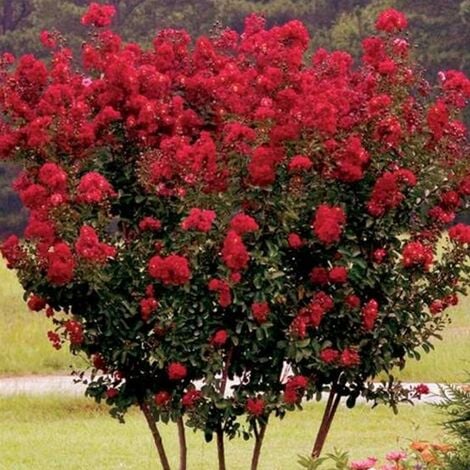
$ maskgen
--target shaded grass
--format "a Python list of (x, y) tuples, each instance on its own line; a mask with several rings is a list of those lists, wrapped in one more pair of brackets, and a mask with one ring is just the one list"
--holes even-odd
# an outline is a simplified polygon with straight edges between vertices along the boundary
[[(140, 413), (136, 411), (130, 411), (124, 426), (108, 416), (106, 408), (84, 399), (67, 399), (63, 397), (35, 397), (18, 396), (0, 399), (0, 469), (31, 470), (48, 469), (88, 470), (94, 468), (101, 470), (128, 469), (157, 469), (161, 467), (155, 462), (156, 456), (150, 434)], [(427, 405), (410, 406), (405, 404), (397, 417), (388, 408), (380, 407), (373, 410), (365, 406), (358, 406), (353, 411), (340, 406), (337, 418), (333, 424), (326, 451), (336, 448), (352, 449), (351, 457), (358, 458), (374, 455), (382, 457), (388, 451), (408, 447), (411, 439), (442, 441), (445, 437), (437, 425), (438, 417), (435, 409)], [(299, 468), (296, 463), (298, 454), (309, 455), (322, 410), (322, 406), (310, 403), (304, 412), (291, 412), (284, 421), (273, 420), (268, 429), (264, 451), (261, 459), (260, 470), (286, 470)], [(200, 433), (195, 434), (190, 431), (188, 435), (190, 454), (190, 470), (217, 469), (215, 444), (205, 444)], [(249, 467), (252, 442), (236, 441), (227, 442), (228, 467), (232, 470), (244, 470)], [(171, 462), (175, 463), (178, 454), (175, 425), (160, 426)]]

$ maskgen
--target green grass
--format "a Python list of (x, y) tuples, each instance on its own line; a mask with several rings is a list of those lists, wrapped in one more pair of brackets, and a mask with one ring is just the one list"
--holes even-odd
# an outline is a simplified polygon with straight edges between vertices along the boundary
[(53, 349), (47, 338), (47, 332), (51, 327), (51, 321), (42, 314), (33, 312), (28, 309), (23, 299), (23, 291), (17, 280), (14, 272), (6, 269), (4, 263), (0, 260), (0, 344), (3, 351), (0, 355), (0, 375), (46, 374), (59, 372), (68, 370), (70, 364), (80, 365), (80, 360), (70, 355), (66, 348), (59, 351)]
[[(140, 413), (136, 411), (131, 412), (123, 426), (107, 415), (106, 408), (84, 399), (67, 399), (63, 397), (47, 397), (35, 398), (18, 396), (0, 399), (0, 469), (31, 470), (55, 469), (84, 470), (95, 468), (100, 470), (131, 469), (148, 470), (161, 468), (155, 461), (156, 456), (150, 434)], [(352, 411), (340, 406), (337, 418), (333, 424), (326, 451), (331, 450), (335, 447), (345, 450), (352, 449), (351, 456), (356, 459), (372, 455), (382, 456), (388, 451), (408, 447), (411, 439), (443, 441), (444, 436), (437, 424), (439, 417), (433, 407), (425, 405), (412, 406), (404, 405), (396, 417), (389, 408), (379, 407), (373, 410), (364, 406), (359, 406)], [(287, 470), (299, 468), (296, 463), (298, 454), (307, 455), (310, 451), (322, 409), (320, 405), (311, 404), (302, 412), (290, 413), (284, 421), (273, 420), (268, 429), (265, 446), (260, 466), (261, 470)], [(200, 433), (196, 434), (189, 432), (190, 466), (192, 470), (216, 469), (215, 445), (204, 443)], [(228, 467), (232, 470), (244, 470), (249, 467), (252, 442), (236, 441), (227, 442)], [(175, 425), (161, 427), (168, 454), (176, 464), (177, 449)]]
[[(30, 312), (22, 298), (22, 290), (16, 279), (14, 272), (7, 270), (0, 261), (0, 342), (2, 349), (0, 356), (0, 375), (16, 375), (57, 373), (68, 371), (70, 363), (76, 366), (83, 363), (80, 359), (69, 354), (66, 347), (59, 351), (54, 350), (47, 339), (46, 334), (52, 323), (41, 314)], [(423, 354), (421, 361), (410, 360), (405, 370), (396, 373), (402, 380), (417, 382), (461, 382), (465, 380), (465, 370), (470, 370), (470, 297), (461, 301), (460, 305), (451, 311), (453, 322), (444, 333), (444, 341), (435, 340), (436, 350), (428, 354)]]

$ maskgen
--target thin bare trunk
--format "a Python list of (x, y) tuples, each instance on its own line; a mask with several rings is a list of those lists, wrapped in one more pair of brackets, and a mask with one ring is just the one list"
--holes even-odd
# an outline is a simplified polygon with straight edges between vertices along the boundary
[(335, 386), (333, 386), (330, 392), (326, 406), (324, 412), (321, 424), (317, 434), (314, 446), (311, 454), (314, 458), (320, 456), (323, 448), (336, 412), (341, 399), (341, 395), (336, 390)]
[(155, 421), (153, 416), (151, 410), (148, 405), (145, 401), (140, 402), (140, 407), (146, 419), (154, 440), (155, 445), (157, 449), (163, 470), (171, 470), (166, 453), (164, 447), (162, 439)]
[(267, 422), (260, 425), (260, 431), (255, 433), (255, 444), (253, 452), (251, 466), (251, 470), (257, 470), (258, 468), (259, 461), (262, 447), (267, 426)]
[(219, 428), (218, 428), (216, 433), (217, 439), (217, 450), (218, 456), (219, 470), (226, 470), (225, 454), (224, 441), (224, 434), (222, 429), (220, 425), (219, 424)]
[(187, 448), (185, 428), (183, 417), (179, 417), (177, 421), (178, 433), (180, 452), (180, 470), (187, 470)]

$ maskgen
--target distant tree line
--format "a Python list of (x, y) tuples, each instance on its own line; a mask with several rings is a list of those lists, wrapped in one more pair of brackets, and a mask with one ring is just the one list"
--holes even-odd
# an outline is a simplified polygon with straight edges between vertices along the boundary
[[(361, 38), (373, 32), (373, 25), (377, 12), (387, 7), (394, 7), (406, 12), (411, 22), (414, 39), (418, 44), (416, 55), (430, 75), (435, 75), (439, 70), (454, 68), (470, 72), (470, 0), (448, 0), (444, 2), (431, 2), (427, 0), (414, 0), (410, 2), (403, 0), (200, 0), (196, 2), (187, 0), (110, 0), (117, 10), (114, 27), (127, 40), (144, 44), (152, 37), (152, 33), (167, 27), (185, 28), (193, 35), (208, 34), (215, 29), (228, 26), (241, 31), (245, 16), (254, 12), (262, 13), (271, 25), (282, 23), (294, 18), (302, 20), (310, 30), (315, 46), (330, 49), (346, 49), (357, 57), (361, 52)], [(88, 34), (79, 21), (89, 0), (0, 0), (0, 52), (11, 52), (16, 55), (31, 53), (41, 56), (45, 54), (38, 39), (40, 32), (44, 30), (59, 30), (71, 48), (77, 53)], [(7, 232), (20, 230), (25, 214), (10, 187), (10, 183), (15, 171), (12, 167), (1, 166), (0, 171), (0, 238)]]

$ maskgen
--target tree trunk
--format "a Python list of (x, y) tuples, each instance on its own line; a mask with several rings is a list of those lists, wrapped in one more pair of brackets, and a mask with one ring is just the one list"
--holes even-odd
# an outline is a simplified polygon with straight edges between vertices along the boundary
[(179, 417), (177, 421), (178, 433), (179, 442), (180, 450), (180, 465), (179, 470), (187, 470), (187, 445), (186, 440), (185, 427), (184, 422), (182, 417)]
[(332, 387), (324, 413), (320, 427), (316, 437), (315, 443), (312, 452), (311, 457), (316, 458), (320, 456), (322, 451), (332, 423), (342, 396), (337, 392), (335, 387)]
[(259, 461), (264, 438), (267, 426), (267, 423), (263, 423), (260, 427), (259, 433), (256, 433), (256, 437), (255, 444), (253, 452), (251, 466), (251, 470), (257, 470), (258, 468)]
[(146, 419), (154, 440), (155, 445), (157, 449), (162, 467), (163, 470), (171, 470), (166, 453), (164, 447), (162, 439), (155, 421), (151, 411), (148, 405), (145, 401), (140, 402), (140, 407)]
[(222, 428), (219, 423), (219, 426), (216, 433), (217, 439), (217, 452), (218, 456), (219, 470), (226, 470), (225, 454), (224, 443), (224, 434)]

